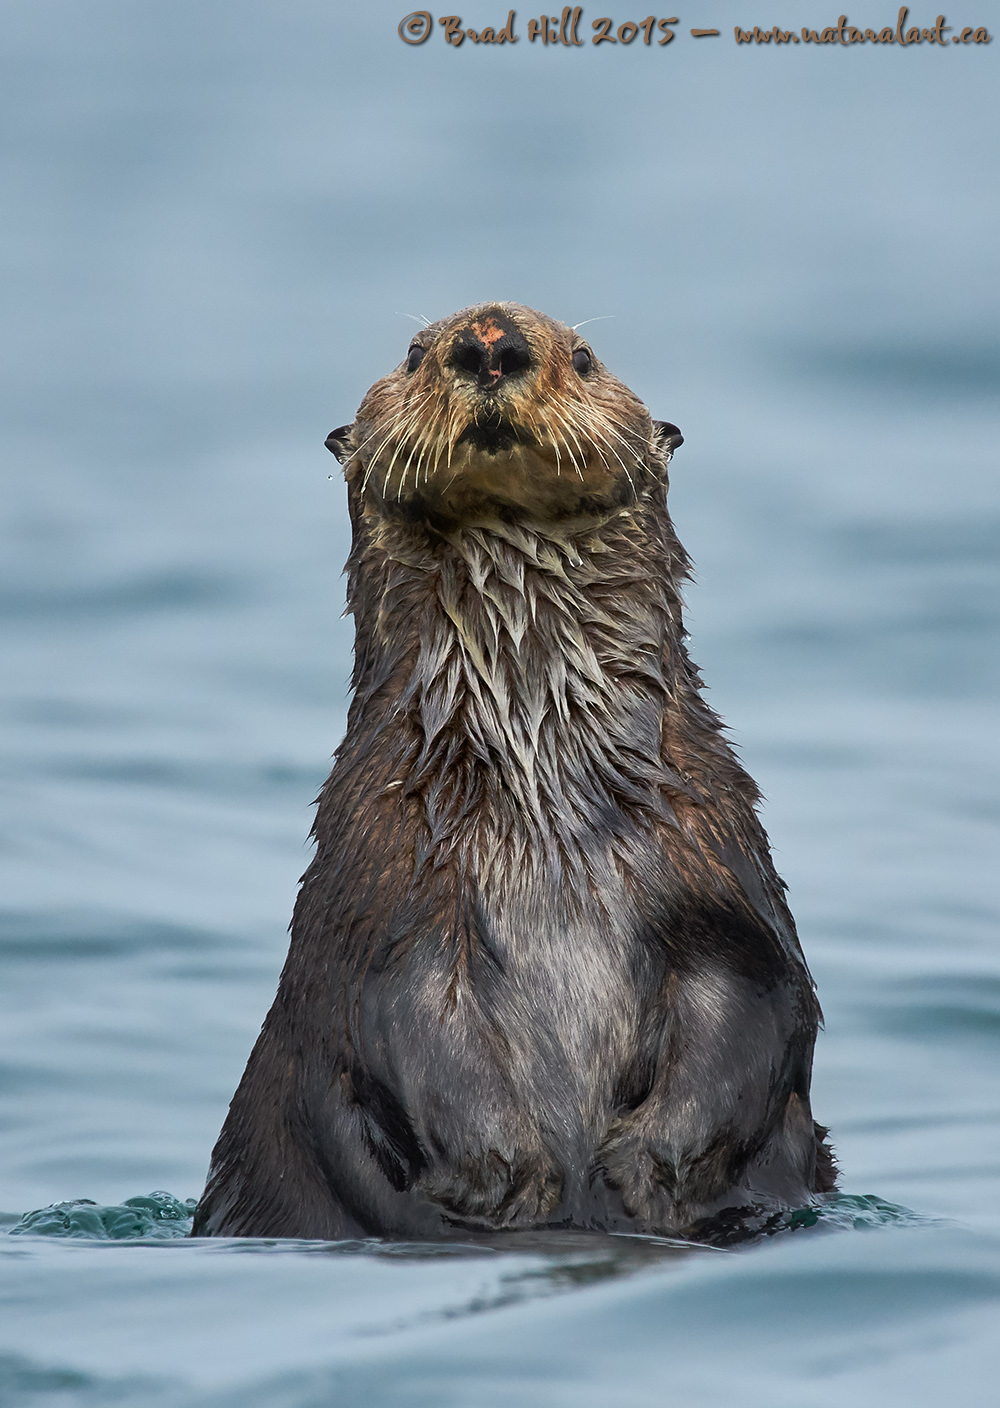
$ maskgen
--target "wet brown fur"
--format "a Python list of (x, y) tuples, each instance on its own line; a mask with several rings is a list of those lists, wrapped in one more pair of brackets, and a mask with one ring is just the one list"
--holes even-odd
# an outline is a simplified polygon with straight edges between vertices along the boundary
[(218, 1140), (195, 1231), (198, 1235), (434, 1237), (553, 1225), (731, 1239), (834, 1187), (834, 1164), (809, 1108), (810, 1066), (820, 1012), (755, 806), (759, 794), (726, 741), (686, 652), (680, 592), (689, 565), (666, 510), (667, 465), (680, 433), (655, 421), (573, 330), (517, 304), (487, 304), (455, 315), (417, 334), (408, 361), (370, 389), (354, 423), (329, 438), (345, 467), (353, 532), (347, 601), (356, 621), (356, 657), (348, 728), (315, 818), (316, 856), (302, 880), (282, 982)]

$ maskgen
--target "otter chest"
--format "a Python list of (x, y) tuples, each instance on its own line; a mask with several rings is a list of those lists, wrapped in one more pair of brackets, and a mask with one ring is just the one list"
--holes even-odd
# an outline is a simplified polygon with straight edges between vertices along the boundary
[(460, 1144), (519, 1142), (516, 1131), (528, 1125), (544, 1139), (554, 1134), (588, 1143), (603, 1137), (624, 1071), (634, 1064), (643, 1023), (638, 990), (634, 930), (622, 893), (588, 909), (543, 884), (526, 884), (507, 892), (502, 903), (486, 894), (475, 903), (464, 932), (454, 937), (430, 934), (410, 951), (403, 967), (382, 974), (366, 995), (364, 1024), (370, 1052), (378, 1051), (384, 1079), (402, 1088), (405, 1109), (428, 1111), (428, 1128), (421, 1132), (431, 1146), (452, 1141), (441, 1134), (442, 1127), (451, 1130)]

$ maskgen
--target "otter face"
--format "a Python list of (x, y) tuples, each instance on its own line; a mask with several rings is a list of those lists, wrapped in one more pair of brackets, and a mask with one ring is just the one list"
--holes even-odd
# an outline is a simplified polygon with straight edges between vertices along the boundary
[(602, 518), (636, 502), (662, 480), (671, 452), (682, 439), (674, 426), (652, 421), (642, 403), (597, 360), (588, 344), (573, 329), (516, 303), (490, 303), (467, 309), (424, 329), (412, 341), (405, 361), (368, 391), (354, 424), (333, 432), (326, 443), (344, 465), (348, 480), (359, 483), (364, 501), (374, 512), (479, 527), (499, 520), (543, 524)]

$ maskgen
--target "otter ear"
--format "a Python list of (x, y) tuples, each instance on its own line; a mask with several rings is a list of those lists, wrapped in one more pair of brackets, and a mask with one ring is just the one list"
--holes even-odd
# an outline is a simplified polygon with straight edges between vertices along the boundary
[(668, 422), (653, 420), (654, 439), (657, 447), (663, 449), (670, 455), (684, 442), (684, 438), (677, 426)]
[(341, 464), (345, 464), (353, 453), (355, 448), (353, 435), (354, 423), (336, 428), (326, 437), (325, 445), (338, 459)]

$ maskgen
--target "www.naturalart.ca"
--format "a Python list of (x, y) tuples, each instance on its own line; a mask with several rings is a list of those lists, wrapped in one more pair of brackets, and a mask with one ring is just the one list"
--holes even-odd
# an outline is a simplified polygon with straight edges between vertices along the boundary
[[(735, 38), (738, 43), (788, 43), (841, 44), (846, 45), (862, 43), (897, 44), (904, 46), (923, 43), (948, 44), (946, 34), (953, 28), (945, 23), (945, 15), (938, 15), (934, 24), (931, 28), (907, 27), (908, 7), (901, 7), (895, 28), (887, 26), (879, 30), (868, 28), (862, 29), (848, 24), (846, 15), (841, 15), (836, 25), (819, 30), (803, 27), (799, 33), (781, 30), (777, 25), (770, 29), (762, 29), (757, 26), (747, 31), (735, 26)], [(992, 37), (984, 27), (965, 26), (950, 38), (952, 43), (989, 43)]]

